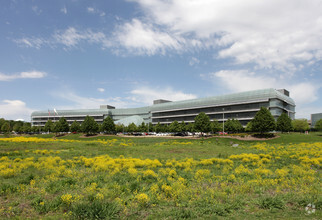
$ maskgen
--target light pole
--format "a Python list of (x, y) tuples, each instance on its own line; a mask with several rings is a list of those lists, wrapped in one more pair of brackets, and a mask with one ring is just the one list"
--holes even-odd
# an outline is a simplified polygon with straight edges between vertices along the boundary
[(223, 136), (224, 134), (224, 107), (223, 109)]

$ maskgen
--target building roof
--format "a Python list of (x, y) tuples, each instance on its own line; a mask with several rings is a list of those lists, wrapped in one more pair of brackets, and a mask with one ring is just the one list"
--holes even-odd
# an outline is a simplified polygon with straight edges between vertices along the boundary
[[(206, 106), (223, 106), (232, 104), (236, 104), (245, 102), (258, 101), (262, 101), (274, 98), (278, 98), (290, 104), (295, 106), (293, 99), (274, 89), (270, 88), (271, 89), (264, 89), (230, 94), (210, 97), (187, 100), (181, 101), (177, 101), (162, 103), (145, 107), (136, 108), (118, 109), (88, 109), (66, 110), (57, 110), (58, 116), (62, 116), (93, 115), (113, 115), (117, 116), (136, 115), (143, 115), (152, 112), (160, 111), (177, 109), (181, 109)], [(43, 116), (54, 115), (54, 110), (48, 111), (36, 111), (31, 114), (31, 116)]]

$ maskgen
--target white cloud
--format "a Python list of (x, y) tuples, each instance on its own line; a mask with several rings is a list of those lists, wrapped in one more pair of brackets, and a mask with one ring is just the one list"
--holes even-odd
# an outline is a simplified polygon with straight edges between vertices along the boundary
[(189, 62), (189, 65), (192, 66), (196, 65), (200, 63), (200, 60), (194, 57), (192, 57)]
[(60, 11), (65, 14), (67, 14), (67, 9), (65, 5), (63, 8), (62, 7)]
[(96, 9), (92, 7), (88, 7), (87, 10), (88, 13), (93, 14), (97, 14), (102, 17), (106, 15), (105, 12), (102, 11), (98, 9)]
[(157, 53), (165, 54), (167, 49), (178, 50), (182, 50), (182, 46), (181, 44), (183, 39), (179, 37), (177, 38), (166, 33), (159, 31), (155, 29), (150, 25), (142, 23), (139, 19), (134, 19), (130, 22), (126, 23), (118, 28), (118, 30), (114, 33), (115, 37), (115, 41), (119, 43), (122, 47), (124, 47), (131, 53), (142, 55), (153, 55)]
[(40, 15), (42, 12), (42, 10), (37, 6), (32, 6), (31, 9), (38, 15)]
[(209, 75), (210, 78), (215, 81), (220, 80), (225, 86), (227, 88), (231, 91), (238, 92), (253, 90), (265, 88), (273, 88), (277, 86), (277, 80), (274, 78), (263, 76), (256, 75), (254, 72), (250, 72), (246, 70), (223, 70), (216, 72)]
[(28, 79), (42, 78), (46, 76), (48, 74), (45, 72), (37, 71), (33, 70), (35, 71), (22, 72), (18, 74), (11, 74), (13, 75), (4, 74), (0, 73), (0, 81), (9, 81), (17, 79), (25, 79), (30, 78)]
[(89, 13), (94, 13), (95, 11), (96, 10), (92, 7), (88, 7), (87, 10)]
[(94, 32), (90, 29), (82, 30), (78, 30), (74, 27), (70, 27), (65, 30), (59, 30), (54, 33), (51, 37), (47, 39), (34, 37), (30, 38), (25, 38), (13, 40), (18, 44), (27, 47), (33, 47), (39, 50), (42, 46), (47, 45), (53, 48), (56, 44), (60, 44), (70, 48), (79, 46), (83, 42), (100, 44), (102, 48), (110, 47), (111, 43), (104, 33), (100, 32)]
[(228, 89), (233, 92), (238, 92), (268, 88), (275, 88), (277, 89), (284, 88), (290, 91), (290, 96), (295, 100), (296, 104), (300, 105), (315, 102), (318, 98), (318, 91), (322, 86), (321, 84), (317, 84), (308, 82), (289, 82), (287, 78), (285, 80), (271, 76), (256, 74), (254, 72), (250, 72), (246, 70), (224, 70), (206, 75), (201, 76), (206, 79), (209, 78), (218, 85), (220, 84), (224, 87)]
[(151, 105), (153, 102), (153, 100), (162, 99), (164, 99), (172, 101), (177, 101), (184, 100), (193, 99), (197, 98), (197, 96), (193, 94), (188, 94), (181, 91), (176, 91), (169, 87), (165, 88), (157, 88), (141, 87), (135, 89), (130, 92), (131, 96), (130, 99), (133, 101), (147, 105)]
[(106, 90), (103, 88), (98, 88), (97, 90), (100, 92), (104, 92)]
[(6, 120), (10, 120), (23, 119), (26, 121), (30, 121), (30, 116), (31, 114), (34, 110), (27, 107), (25, 102), (24, 102), (20, 100), (2, 100), (0, 103), (0, 118), (5, 118)]
[(101, 98), (83, 97), (78, 95), (71, 91), (58, 91), (52, 92), (53, 96), (58, 97), (62, 99), (67, 100), (73, 104), (69, 106), (61, 106), (56, 108), (75, 109), (97, 109), (101, 105), (106, 105), (106, 104), (114, 106), (117, 108), (126, 108), (137, 107), (148, 106), (153, 104), (153, 100), (160, 99), (164, 99), (174, 101), (184, 100), (197, 98), (197, 96), (192, 94), (188, 94), (181, 91), (177, 91), (169, 87), (165, 88), (161, 88), (159, 87), (155, 88), (145, 87), (141, 87), (132, 89), (127, 97), (113, 97)]
[[(146, 14), (145, 20), (157, 31), (157, 27), (162, 27), (164, 33), (168, 33), (169, 37), (178, 36), (187, 40), (194, 36), (199, 42), (198, 46), (202, 48), (208, 48), (215, 47), (219, 48), (218, 58), (234, 58), (238, 64), (255, 63), (261, 68), (275, 68), (287, 71), (293, 71), (297, 68), (297, 62), (308, 62), (314, 60), (321, 60), (321, 55), (322, 45), (320, 42), (322, 35), (322, 3), (318, 0), (313, 0), (309, 1), (303, 0), (286, 0), (282, 1), (276, 0), (255, 1), (251, 0), (238, 1), (232, 0), (209, 0), (205, 1), (185, 0), (168, 1), (156, 0), (130, 0), (138, 3)], [(128, 26), (127, 22), (124, 27)]]

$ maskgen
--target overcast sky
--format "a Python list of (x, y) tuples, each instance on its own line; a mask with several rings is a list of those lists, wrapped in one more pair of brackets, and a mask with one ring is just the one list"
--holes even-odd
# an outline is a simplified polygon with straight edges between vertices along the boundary
[(150, 105), (154, 99), (182, 100), (266, 88), (286, 88), (296, 103), (296, 118), (310, 118), (311, 113), (322, 112), (322, 0), (316, 0), (172, 0), (44, 0), (2, 0), (0, 6), (0, 117), (14, 120), (20, 118), (30, 121), (30, 115), (33, 110), (97, 108), (102, 104), (107, 104), (122, 108), (138, 107)]

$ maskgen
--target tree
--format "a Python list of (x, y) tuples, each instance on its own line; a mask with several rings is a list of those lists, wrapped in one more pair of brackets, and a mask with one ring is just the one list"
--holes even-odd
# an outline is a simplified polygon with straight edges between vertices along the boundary
[(119, 124), (115, 125), (115, 128), (116, 132), (124, 132), (125, 128), (126, 127), (122, 124)]
[(132, 122), (132, 123), (127, 126), (127, 131), (131, 133), (134, 132), (138, 131), (138, 129), (135, 123)]
[(25, 122), (27, 123), (24, 123), (22, 130), (24, 133), (32, 132), (31, 131), (31, 123)]
[(56, 126), (56, 132), (67, 132), (69, 131), (69, 127), (68, 123), (64, 117), (61, 117), (58, 122)]
[(3, 124), (7, 121), (3, 118), (0, 118), (0, 131), (4, 131), (2, 129)]
[(10, 126), (9, 122), (5, 121), (2, 125), (1, 127), (1, 131), (5, 133), (9, 133), (10, 131)]
[(251, 132), (252, 130), (252, 121), (249, 121), (246, 126), (245, 129), (246, 132)]
[(210, 127), (210, 120), (208, 115), (207, 115), (203, 112), (199, 113), (195, 118), (195, 122), (194, 126), (196, 131), (203, 132), (209, 132), (211, 128)]
[(320, 119), (315, 123), (315, 127), (314, 128), (319, 131), (321, 131), (322, 129), (322, 119)]
[(160, 123), (159, 121), (155, 126), (154, 128), (156, 133), (159, 133), (163, 131), (163, 128), (161, 124)]
[(307, 121), (307, 119), (297, 119), (292, 121), (292, 125), (295, 131), (299, 131), (302, 132), (308, 130), (309, 130), (309, 125)]
[(266, 132), (273, 131), (275, 128), (276, 127), (275, 120), (271, 113), (267, 108), (263, 107), (261, 107), (261, 108), (256, 114), (253, 120), (252, 121), (252, 131), (263, 133)]
[(113, 133), (117, 130), (116, 129), (113, 119), (109, 116), (105, 118), (102, 124), (102, 131), (105, 132), (109, 133)]
[(15, 125), (13, 127), (13, 131), (17, 132), (18, 133), (22, 132), (23, 125), (23, 121), (22, 123), (15, 123)]
[(215, 119), (211, 122), (210, 126), (212, 134), (213, 133), (215, 133), (221, 131), (222, 127), (222, 125)]
[(187, 131), (185, 122), (183, 120), (180, 125), (181, 129), (182, 132), (186, 132)]
[(99, 128), (99, 127), (97, 123), (94, 119), (93, 117), (87, 115), (84, 120), (82, 124), (81, 125), (81, 131), (85, 133), (86, 133), (86, 135), (94, 134), (98, 132)]
[(141, 125), (138, 126), (138, 130), (141, 132), (147, 132), (148, 130), (148, 129), (147, 125), (143, 122), (142, 121)]
[(181, 126), (178, 122), (178, 120), (177, 122), (176, 120), (172, 122), (169, 126), (169, 131), (172, 132), (176, 133), (177, 132), (181, 132), (182, 130), (181, 131)]
[(48, 132), (52, 132), (53, 130), (53, 124), (52, 120), (48, 120), (45, 125), (44, 127), (44, 131)]
[(76, 120), (71, 124), (70, 131), (73, 132), (80, 132), (81, 130), (80, 122), (79, 124)]
[(194, 123), (188, 123), (186, 126), (186, 130), (189, 132), (195, 132), (195, 130)]
[(243, 131), (243, 127), (240, 122), (236, 119), (228, 119), (226, 123), (225, 124), (225, 130), (230, 132), (237, 133), (235, 132)]
[(290, 117), (285, 113), (283, 112), (278, 118), (276, 124), (276, 129), (279, 131), (283, 132), (287, 132), (291, 130), (292, 128), (292, 121)]

